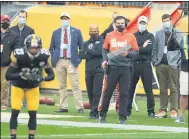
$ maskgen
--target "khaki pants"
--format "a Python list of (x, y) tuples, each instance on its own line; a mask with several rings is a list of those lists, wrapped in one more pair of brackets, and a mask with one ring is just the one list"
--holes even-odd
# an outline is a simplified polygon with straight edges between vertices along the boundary
[(9, 83), (5, 78), (5, 75), (7, 71), (8, 67), (1, 67), (1, 106), (8, 106), (8, 97)]
[(83, 109), (82, 94), (80, 89), (79, 86), (78, 69), (75, 69), (71, 63), (70, 60), (63, 59), (59, 59), (56, 66), (57, 77), (58, 77), (60, 85), (60, 107), (66, 109), (68, 109), (68, 100), (67, 83), (67, 75), (69, 76), (72, 86), (72, 90), (74, 98), (74, 102), (75, 102), (76, 109)]
[(160, 109), (163, 110), (167, 110), (168, 106), (168, 87), (170, 90), (170, 110), (175, 109), (177, 109), (178, 102), (177, 101), (178, 93), (177, 89), (177, 85), (179, 81), (179, 69), (174, 69), (168, 65), (160, 64), (156, 67), (156, 72), (158, 80), (160, 87)]

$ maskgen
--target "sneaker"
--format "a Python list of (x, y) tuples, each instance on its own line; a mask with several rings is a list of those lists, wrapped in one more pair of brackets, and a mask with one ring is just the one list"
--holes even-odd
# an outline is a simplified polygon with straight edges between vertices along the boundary
[(84, 114), (84, 110), (82, 109), (80, 109), (76, 112), (79, 113)]
[(126, 120), (120, 120), (120, 124), (126, 125), (124, 124), (126, 124)]
[(127, 115), (127, 118), (130, 118), (131, 116), (131, 114)]
[(105, 117), (99, 117), (99, 123), (107, 123), (107, 120), (106, 122)]
[(176, 110), (172, 110), (170, 113), (171, 118), (176, 119), (177, 119), (178, 115)]
[(93, 115), (90, 115), (89, 119), (98, 120), (99, 118), (98, 114), (97, 116)]
[(153, 112), (149, 113), (148, 114), (149, 119), (150, 118), (154, 118), (155, 117), (155, 113)]
[(155, 113), (155, 118), (167, 118), (167, 114), (164, 110), (160, 110), (156, 115)]
[(175, 123), (184, 123), (185, 121), (184, 116), (178, 116), (176, 120), (175, 119)]

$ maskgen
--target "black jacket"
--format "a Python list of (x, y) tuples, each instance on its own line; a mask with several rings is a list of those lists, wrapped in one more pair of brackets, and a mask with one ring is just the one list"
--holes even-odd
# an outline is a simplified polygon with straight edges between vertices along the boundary
[(103, 40), (100, 36), (98, 39), (94, 41), (95, 40), (89, 39), (88, 41), (84, 42), (83, 46), (82, 46), (80, 51), (79, 53), (79, 57), (82, 59), (86, 59), (85, 70), (85, 72), (90, 74), (97, 73), (103, 73), (103, 70), (101, 66), (102, 60), (102, 49), (104, 41)]
[(1, 39), (1, 64), (2, 68), (4, 66), (9, 66), (10, 62), (11, 62), (10, 57), (11, 52), (16, 48), (20, 47), (20, 43), (19, 38), (16, 33), (12, 31), (9, 28), (6, 32), (5, 36), (2, 38)]
[[(154, 35), (146, 30), (147, 31), (145, 31), (142, 33), (138, 31), (139, 32), (134, 33), (135, 37), (136, 37), (137, 43), (139, 47), (139, 55), (137, 59), (138, 60), (143, 61), (147, 61), (147, 60), (151, 61), (151, 56), (152, 50), (154, 43)], [(146, 40), (151, 40), (151, 44), (148, 44), (144, 49), (143, 45)]]
[(111, 23), (107, 29), (105, 29), (105, 31), (100, 35), (104, 40), (106, 38), (107, 34), (113, 31), (114, 31), (113, 25)]
[(10, 29), (18, 34), (21, 44), (21, 47), (24, 47), (24, 41), (27, 36), (36, 33), (33, 31), (35, 30), (30, 27), (26, 25), (24, 27), (22, 31), (20, 31), (18, 25), (15, 26), (11, 27)]

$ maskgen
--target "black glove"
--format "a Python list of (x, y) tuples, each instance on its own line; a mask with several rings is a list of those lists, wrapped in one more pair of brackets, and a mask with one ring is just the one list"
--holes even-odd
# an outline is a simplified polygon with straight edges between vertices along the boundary
[(29, 80), (30, 78), (30, 73), (28, 72), (21, 72), (20, 75), (23, 80)]
[(44, 80), (43, 77), (42, 77), (39, 75), (34, 74), (30, 74), (30, 76), (28, 80), (31, 82), (39, 83), (43, 81)]

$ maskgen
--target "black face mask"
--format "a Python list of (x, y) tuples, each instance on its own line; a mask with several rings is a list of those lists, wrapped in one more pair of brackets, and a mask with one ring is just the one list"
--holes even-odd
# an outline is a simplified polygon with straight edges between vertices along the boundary
[(7, 29), (10, 25), (10, 23), (4, 22), (2, 24), (1, 22), (1, 26), (3, 29)]
[(97, 40), (99, 36), (99, 34), (90, 34), (92, 40)]
[(117, 26), (116, 26), (118, 31), (121, 32), (123, 32), (125, 28), (126, 27), (124, 27), (121, 25)]

